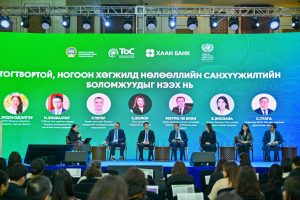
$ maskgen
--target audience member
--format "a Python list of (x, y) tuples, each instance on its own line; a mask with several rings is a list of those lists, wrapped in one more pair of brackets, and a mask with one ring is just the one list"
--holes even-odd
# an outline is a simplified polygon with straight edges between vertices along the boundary
[(68, 171), (67, 171), (64, 169), (59, 169), (52, 174), (51, 180), (53, 188), (52, 193), (51, 200), (72, 200), (76, 199), (74, 196), (74, 189), (72, 181), (72, 178)]
[(265, 184), (261, 186), (261, 191), (265, 194), (266, 200), (270, 199), (274, 200), (277, 199), (281, 199), (281, 187), (283, 186), (283, 182), (282, 175), (283, 174), (281, 166), (277, 164), (273, 164), (270, 168), (268, 174), (268, 182)]
[(88, 200), (127, 200), (128, 198), (128, 193), (127, 186), (124, 180), (124, 179), (119, 176), (116, 176), (108, 175), (97, 181), (97, 182), (92, 189), (92, 190), (88, 198)]
[(223, 164), (223, 178), (217, 181), (214, 185), (209, 196), (208, 196), (210, 200), (215, 200), (219, 191), (223, 189), (235, 188), (236, 184), (236, 176), (238, 172), (239, 169), (237, 164), (233, 161), (227, 161), (227, 162)]
[(4, 196), (6, 199), (13, 200), (25, 200), (25, 192), (23, 188), (22, 187), (25, 182), (27, 173), (28, 172), (26, 167), (22, 164), (20, 163), (16, 163), (15, 165), (10, 167), (8, 173), (9, 171), (9, 176), (10, 180), (9, 187), (7, 191)]
[(98, 179), (102, 177), (102, 173), (101, 169), (96, 168), (98, 167), (93, 166), (89, 166), (87, 170), (85, 172), (84, 176), (83, 176), (79, 179), (78, 183), (96, 183)]
[(25, 191), (26, 197), (27, 200), (46, 200), (50, 199), (50, 197), (52, 190), (52, 185), (48, 177), (44, 176), (41, 175), (30, 180), (28, 183)]
[(282, 179), (283, 177), (284, 179), (287, 178), (292, 170), (292, 159), (290, 157), (286, 157), (282, 159), (281, 163), (281, 167), (283, 171)]
[(27, 173), (27, 178), (23, 186), (24, 190), (26, 188), (29, 181), (33, 178), (34, 178), (38, 177), (42, 175), (45, 169), (45, 163), (43, 159), (39, 158), (35, 158), (31, 163), (30, 168), (30, 172), (32, 173), (28, 174)]
[(128, 188), (128, 195), (130, 200), (142, 200), (147, 199), (146, 196), (146, 191), (147, 181), (145, 177), (145, 175), (140, 169), (133, 167), (132, 167), (126, 173), (124, 178), (127, 184)]
[(220, 159), (217, 164), (215, 171), (211, 175), (208, 186), (206, 192), (208, 194), (210, 193), (214, 184), (219, 180), (223, 178), (224, 178), (223, 175), (222, 171), (223, 167), (223, 164), (227, 162), (227, 160), (225, 159)]
[(8, 177), (6, 171), (4, 171), (0, 169), (0, 200), (6, 199), (3, 197), (5, 193), (6, 193), (9, 186), (8, 179)]
[(6, 172), (7, 172), (7, 168), (6, 161), (3, 157), (0, 157), (0, 169)]
[(300, 168), (300, 156), (296, 156), (292, 158), (292, 169)]
[(239, 167), (242, 167), (247, 166), (252, 167), (250, 158), (248, 153), (241, 153), (239, 157), (240, 157), (240, 163)]
[(225, 192), (221, 193), (221, 194), (217, 196), (216, 200), (243, 200), (236, 192), (232, 193), (234, 192)]
[(299, 191), (300, 185), (300, 176), (293, 176), (295, 177), (290, 177), (285, 181), (283, 195), (283, 200), (299, 200), (300, 198), (300, 189)]
[(236, 190), (232, 192), (234, 193), (235, 192), (239, 195), (245, 200), (247, 199), (258, 200), (264, 200), (264, 194), (260, 191), (259, 184), (256, 174), (252, 167), (246, 166), (242, 167), (240, 167), (238, 174), (236, 178)]
[(22, 161), (21, 157), (19, 153), (15, 151), (14, 151), (9, 155), (8, 164), (8, 169), (13, 166), (17, 163), (22, 163)]

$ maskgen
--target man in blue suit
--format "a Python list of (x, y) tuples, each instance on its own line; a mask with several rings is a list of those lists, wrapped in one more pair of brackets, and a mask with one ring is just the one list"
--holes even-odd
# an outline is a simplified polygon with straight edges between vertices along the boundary
[(110, 130), (106, 139), (107, 142), (111, 149), (110, 148), (111, 158), (113, 160), (115, 160), (115, 149), (116, 147), (120, 147), (120, 160), (124, 160), (124, 153), (126, 142), (126, 138), (125, 133), (123, 129), (120, 129), (120, 124), (119, 122), (115, 122), (114, 127), (115, 128)]
[(261, 115), (265, 115), (264, 116), (271, 114), (273, 111), (272, 109), (268, 108), (269, 104), (269, 99), (266, 97), (264, 96), (260, 98), (259, 101), (260, 107), (254, 110), (257, 113)]
[(270, 125), (270, 129), (264, 133), (263, 139), (263, 143), (265, 151), (266, 161), (270, 161), (270, 147), (273, 147), (274, 149), (274, 161), (279, 161), (279, 144), (281, 144), (283, 143), (283, 139), (279, 131), (276, 130), (277, 126), (275, 123), (271, 123)]
[(52, 104), (54, 108), (55, 109), (50, 110), (50, 113), (57, 115), (60, 115), (66, 112), (67, 110), (63, 108), (63, 97), (58, 95), (57, 95), (53, 97), (52, 100)]
[(174, 130), (170, 132), (169, 138), (168, 140), (172, 149), (172, 155), (173, 155), (176, 162), (177, 158), (177, 149), (179, 146), (180, 150), (180, 160), (184, 159), (183, 158), (184, 152), (184, 147), (188, 146), (187, 145), (187, 142), (188, 140), (186, 132), (182, 130), (179, 130), (179, 123), (174, 123)]

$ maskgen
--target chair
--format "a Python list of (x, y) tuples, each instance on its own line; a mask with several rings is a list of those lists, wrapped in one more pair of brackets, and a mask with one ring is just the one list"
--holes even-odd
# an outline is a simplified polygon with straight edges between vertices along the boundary
[(229, 192), (235, 189), (233, 188), (224, 188), (220, 190), (217, 192), (217, 195), (219, 195), (224, 192)]
[[(188, 161), (188, 144), (186, 144), (185, 148), (184, 146), (184, 150), (183, 159), (186, 161)], [(172, 148), (170, 145), (171, 161), (173, 159), (173, 155)], [(177, 150), (180, 150), (180, 147), (177, 147)]]
[(215, 170), (204, 170), (202, 171), (201, 171), (199, 176), (201, 185), (201, 191), (205, 194), (206, 194), (207, 188), (209, 184), (209, 180), (211, 175), (214, 171)]
[[(235, 160), (237, 160), (238, 152), (238, 148), (237, 143), (238, 145), (238, 139), (236, 135), (234, 138), (235, 155)], [(251, 151), (252, 156), (252, 160), (251, 158), (252, 162), (254, 159), (254, 149), (253, 144), (251, 147), (250, 145), (249, 151)]]
[[(219, 153), (220, 155), (219, 150), (219, 142), (216, 142), (216, 145), (217, 157), (219, 160), (220, 156)], [(204, 150), (201, 144), (202, 136), (200, 136), (199, 139), (200, 148), (200, 152), (204, 152)]]
[[(263, 160), (266, 161), (266, 156), (264, 143), (262, 146), (263, 156)], [(279, 144), (279, 151), (282, 151), (283, 145), (283, 143)], [(270, 152), (273, 151), (274, 151), (274, 147), (272, 146), (270, 146)], [(280, 153), (278, 153), (278, 158), (273, 158), (276, 159), (279, 161), (280, 159)]]
[(89, 194), (94, 185), (94, 183), (77, 183), (79, 184), (75, 184), (74, 187), (75, 192), (85, 193)]
[(88, 195), (90, 194), (86, 193), (78, 192), (74, 192), (74, 196), (79, 199), (82, 200), (87, 200), (88, 199)]
[[(138, 160), (139, 151), (138, 146), (138, 141), (136, 144), (136, 160)], [(151, 159), (155, 160), (155, 143), (154, 145), (153, 154), (153, 158)], [(144, 147), (144, 150), (148, 150), (149, 152), (149, 147)]]
[(67, 134), (66, 139), (66, 144), (70, 145), (75, 144), (69, 140), (69, 136)]
[[(111, 151), (111, 146), (107, 145), (107, 149), (110, 151), (107, 153), (107, 160), (111, 160), (111, 153), (110, 149)], [(124, 156), (124, 161), (126, 158), (126, 156), (127, 146), (125, 142)], [(116, 147), (115, 150), (119, 150), (120, 152), (120, 147)]]

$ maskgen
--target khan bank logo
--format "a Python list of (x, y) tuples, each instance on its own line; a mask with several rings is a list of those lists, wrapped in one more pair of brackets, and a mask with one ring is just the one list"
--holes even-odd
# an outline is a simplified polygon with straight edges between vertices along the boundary
[(146, 57), (154, 57), (155, 55), (155, 50), (153, 49), (147, 49), (146, 52)]
[(190, 56), (190, 51), (182, 50), (158, 50), (150, 49), (146, 49), (145, 54), (146, 57), (151, 58), (158, 56)]

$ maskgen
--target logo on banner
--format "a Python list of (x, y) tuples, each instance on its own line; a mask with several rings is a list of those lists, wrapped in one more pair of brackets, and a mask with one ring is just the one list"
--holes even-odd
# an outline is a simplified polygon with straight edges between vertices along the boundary
[(135, 58), (135, 54), (134, 52), (135, 48), (121, 48), (115, 49), (117, 48), (113, 48), (108, 51), (108, 56), (112, 58)]
[(202, 48), (202, 52), (201, 56), (202, 56), (201, 60), (206, 62), (213, 61), (214, 59), (214, 55), (212, 53), (214, 49), (214, 45), (210, 43), (204, 43), (203, 45), (202, 43), (201, 50)]
[(66, 55), (70, 58), (72, 58), (76, 56), (77, 52), (76, 48), (74, 47), (68, 47), (66, 50)]
[(154, 57), (155, 55), (155, 50), (153, 49), (147, 49), (146, 52), (146, 57)]
[(190, 51), (182, 51), (166, 50), (158, 50), (150, 49), (146, 49), (145, 55), (147, 56), (145, 57), (152, 58), (156, 56), (190, 56)]

